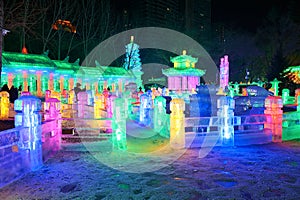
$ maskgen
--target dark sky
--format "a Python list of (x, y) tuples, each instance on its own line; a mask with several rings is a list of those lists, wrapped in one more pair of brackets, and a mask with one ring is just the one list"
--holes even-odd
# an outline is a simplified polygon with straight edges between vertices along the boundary
[(263, 19), (268, 13), (273, 6), (280, 9), (286, 9), (287, 5), (290, 0), (212, 0), (212, 22), (221, 22), (235, 27), (239, 27), (246, 30), (255, 31), (258, 26), (262, 23)]

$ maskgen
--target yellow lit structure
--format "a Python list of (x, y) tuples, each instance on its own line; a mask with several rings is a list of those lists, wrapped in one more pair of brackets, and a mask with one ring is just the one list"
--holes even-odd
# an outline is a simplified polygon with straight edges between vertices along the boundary
[(173, 99), (170, 104), (171, 113), (170, 116), (170, 144), (172, 148), (176, 149), (180, 149), (185, 148), (185, 139), (184, 120), (185, 116), (184, 113), (185, 107), (185, 103), (183, 99)]
[(9, 109), (10, 105), (9, 98), (9, 93), (5, 91), (1, 91), (3, 92), (0, 92), (0, 99), (1, 97), (0, 104), (0, 118), (3, 119), (7, 119), (9, 116)]

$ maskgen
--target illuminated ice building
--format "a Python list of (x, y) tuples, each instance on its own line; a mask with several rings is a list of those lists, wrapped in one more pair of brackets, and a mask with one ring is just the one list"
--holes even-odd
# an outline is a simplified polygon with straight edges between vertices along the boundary
[(196, 91), (196, 86), (200, 84), (200, 77), (201, 77), (205, 74), (205, 70), (203, 70), (195, 68), (195, 64), (197, 63), (198, 59), (186, 54), (186, 51), (184, 50), (182, 55), (180, 55), (176, 57), (171, 58), (171, 62), (174, 63), (174, 68), (163, 69), (162, 73), (166, 76), (168, 77), (168, 87), (169, 91), (173, 91), (175, 93), (186, 93), (190, 94)]
[(13, 85), (18, 88), (21, 86), (23, 91), (28, 91), (32, 94), (40, 97), (45, 95), (45, 91), (49, 90), (61, 93), (72, 90), (77, 83), (80, 83), (82, 88), (86, 87), (87, 90), (91, 90), (95, 93), (102, 92), (104, 88), (109, 88), (111, 92), (122, 92), (126, 83), (135, 81), (133, 74), (128, 70), (121, 67), (113, 67), (96, 65), (92, 67), (88, 66), (79, 66), (79, 59), (73, 63), (69, 63), (68, 58), (64, 60), (51, 60), (46, 53), (41, 55), (33, 54), (27, 54), (7, 52), (2, 53), (3, 64), (1, 82), (1, 87), (5, 84), (7, 84), (9, 88)]

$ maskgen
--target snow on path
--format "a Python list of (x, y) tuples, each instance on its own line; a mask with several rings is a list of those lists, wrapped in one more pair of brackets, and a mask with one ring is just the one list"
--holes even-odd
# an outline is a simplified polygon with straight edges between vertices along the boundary
[(135, 199), (140, 200), (145, 199), (156, 200), (171, 199), (188, 200), (211, 199), (297, 199), (300, 195), (300, 141), (295, 141), (279, 144), (258, 145), (243, 147), (226, 148), (218, 147), (214, 148), (205, 158), (199, 159), (198, 155), (199, 149), (188, 149), (178, 160), (155, 172), (137, 173), (130, 173), (116, 170), (106, 166), (94, 157), (98, 150), (88, 152), (83, 144), (65, 144), (62, 150), (47, 162), (40, 170), (30, 173), (21, 179), (0, 190), (0, 200), (29, 199), (98, 199), (120, 200)]

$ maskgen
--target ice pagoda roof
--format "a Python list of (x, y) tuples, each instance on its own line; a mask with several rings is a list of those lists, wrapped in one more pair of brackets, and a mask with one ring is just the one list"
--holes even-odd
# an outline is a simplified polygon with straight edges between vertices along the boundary
[(198, 62), (198, 58), (195, 58), (189, 55), (178, 55), (180, 56), (172, 57), (170, 59), (172, 63), (179, 62), (179, 63), (189, 61), (192, 63), (194, 63)]
[(170, 76), (198, 76), (200, 77), (204, 75), (206, 71), (204, 70), (199, 69), (195, 68), (177, 69), (179, 68), (167, 68), (169, 69), (164, 69), (163, 68), (162, 73), (165, 75), (169, 77)]

